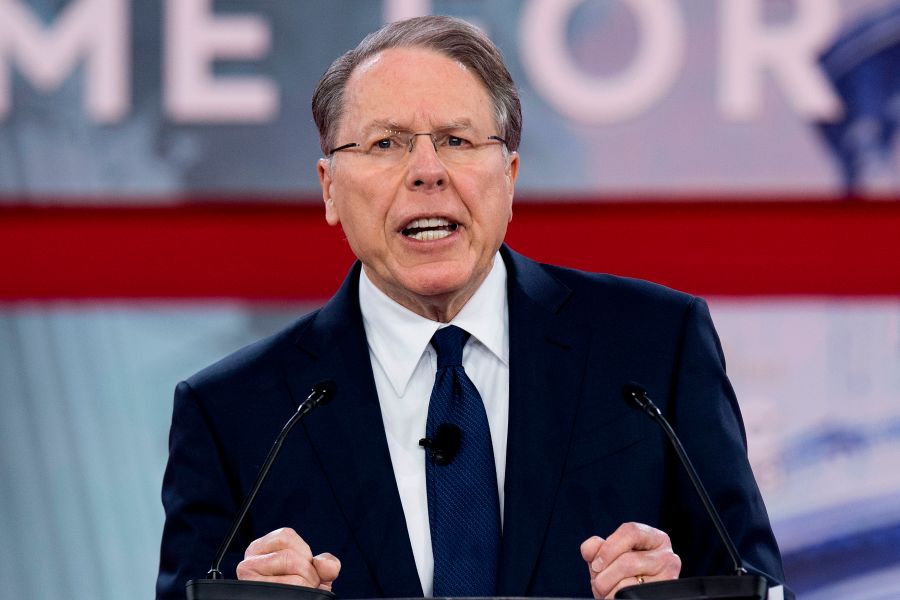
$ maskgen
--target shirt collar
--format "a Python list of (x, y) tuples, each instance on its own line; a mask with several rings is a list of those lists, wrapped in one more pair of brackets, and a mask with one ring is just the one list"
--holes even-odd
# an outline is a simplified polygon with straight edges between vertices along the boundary
[[(375, 286), (365, 273), (365, 269), (360, 269), (359, 300), (369, 349), (384, 370), (398, 396), (403, 396), (415, 369), (435, 332), (445, 325), (418, 315), (396, 302)], [(508, 308), (506, 288), (507, 272), (503, 261), (497, 253), (494, 258), (492, 268), (484, 282), (451, 322), (469, 332), (473, 338), (508, 366), (509, 353), (507, 328), (508, 322)]]

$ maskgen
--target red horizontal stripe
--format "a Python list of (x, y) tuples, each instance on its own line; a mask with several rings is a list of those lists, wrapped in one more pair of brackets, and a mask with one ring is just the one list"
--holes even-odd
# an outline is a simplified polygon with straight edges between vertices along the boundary
[[(644, 278), (701, 295), (900, 295), (900, 202), (728, 202), (518, 203), (507, 239), (514, 248), (541, 261)], [(353, 257), (339, 229), (326, 226), (319, 205), (301, 204), (227, 205), (191, 204), (156, 208), (60, 208), (0, 207), (0, 299), (169, 298), (323, 299), (338, 287)]]

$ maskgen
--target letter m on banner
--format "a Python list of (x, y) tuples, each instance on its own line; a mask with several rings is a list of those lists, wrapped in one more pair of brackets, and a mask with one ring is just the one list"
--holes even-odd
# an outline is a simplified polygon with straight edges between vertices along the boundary
[(12, 108), (12, 64), (38, 91), (49, 92), (57, 89), (82, 59), (85, 63), (85, 98), (87, 114), (97, 123), (113, 123), (123, 119), (130, 107), (130, 54), (129, 9), (128, 0), (72, 0), (53, 23), (45, 26), (20, 0), (0, 0), (0, 122), (6, 117)]

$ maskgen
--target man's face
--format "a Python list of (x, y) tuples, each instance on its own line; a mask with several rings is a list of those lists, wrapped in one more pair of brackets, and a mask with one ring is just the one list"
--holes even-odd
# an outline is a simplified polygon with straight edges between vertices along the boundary
[[(438, 53), (420, 48), (399, 48), (384, 51), (356, 68), (345, 88), (344, 113), (338, 126), (337, 145), (356, 141), (364, 147), (335, 153), (330, 160), (321, 159), (318, 166), (328, 224), (341, 225), (356, 256), (361, 260), (368, 276), (382, 291), (406, 307), (429, 317), (452, 318), (486, 277), (512, 217), (513, 192), (518, 168), (518, 154), (504, 152), (501, 143), (489, 143), (472, 154), (477, 160), (458, 161), (442, 160), (427, 136), (415, 136), (413, 152), (401, 152), (399, 161), (389, 164), (362, 152), (370, 142), (386, 136), (385, 129), (445, 133), (481, 144), (492, 135), (499, 135), (489, 95), (480, 80), (462, 65)], [(436, 233), (422, 233), (422, 229), (433, 229)]]

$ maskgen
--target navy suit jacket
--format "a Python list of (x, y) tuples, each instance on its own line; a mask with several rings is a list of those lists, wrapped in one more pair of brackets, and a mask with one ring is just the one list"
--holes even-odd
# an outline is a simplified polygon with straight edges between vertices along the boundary
[[(781, 561), (762, 500), (747, 461), (744, 429), (709, 313), (703, 300), (646, 282), (538, 264), (504, 247), (500, 250), (508, 270), (510, 385), (504, 524), (498, 578), (498, 596), (591, 597), (588, 572), (578, 546), (591, 535), (609, 536), (622, 522), (639, 521), (666, 531), (683, 562), (682, 576), (731, 573), (730, 560), (658, 425), (621, 399), (623, 383), (639, 381), (673, 423), (748, 567), (766, 574), (772, 581), (783, 581)], [(224, 564), (225, 577), (231, 577), (249, 541), (279, 527), (294, 527), (317, 553), (330, 551), (341, 559), (342, 569), (333, 589), (341, 598), (422, 596), (385, 435), (358, 300), (358, 262), (330, 302), (277, 334), (239, 351), (177, 385), (163, 498), (166, 514), (157, 592), (161, 598), (183, 597), (186, 579), (204, 577), (215, 552), (279, 430), (318, 380), (334, 379), (338, 389), (334, 402), (315, 411), (291, 433)]]

